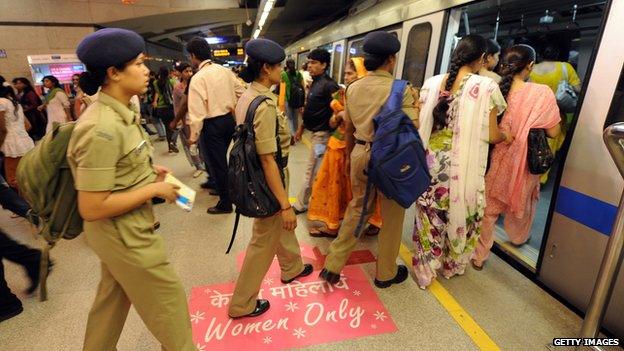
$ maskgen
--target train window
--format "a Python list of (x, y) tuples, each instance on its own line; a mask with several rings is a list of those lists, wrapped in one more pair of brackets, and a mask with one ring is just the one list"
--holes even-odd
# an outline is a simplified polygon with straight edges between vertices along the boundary
[(360, 40), (353, 41), (350, 45), (349, 49), (348, 58), (349, 59), (352, 57), (359, 57), (364, 55), (363, 48), (363, 39), (358, 39)]
[(299, 67), (297, 68), (301, 69), (304, 63), (305, 64), (307, 62), (307, 58), (309, 51), (307, 51), (305, 52), (299, 53), (297, 57), (298, 57), (297, 62)]
[(337, 82), (341, 81), (340, 72), (340, 68), (343, 56), (343, 50), (344, 52), (343, 45), (338, 43), (335, 47), (333, 54), (334, 55), (333, 60), (332, 74), (332, 78)]
[(427, 63), (427, 59), (429, 55), (429, 50), (432, 32), (432, 25), (428, 22), (415, 25), (411, 29), (408, 38), (402, 78), (409, 81), (414, 86), (419, 87), (423, 84)]
[(624, 66), (620, 75), (620, 76), (610, 107), (604, 126), (606, 128), (611, 125), (618, 122), (624, 122)]

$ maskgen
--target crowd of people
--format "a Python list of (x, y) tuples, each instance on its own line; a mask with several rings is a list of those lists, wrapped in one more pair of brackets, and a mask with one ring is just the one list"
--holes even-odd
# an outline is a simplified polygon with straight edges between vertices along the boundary
[[(162, 237), (153, 234), (156, 221), (151, 207), (154, 199), (175, 200), (177, 187), (163, 181), (170, 169), (153, 164), (147, 134), (167, 142), (169, 153), (178, 153), (178, 135), (195, 177), (206, 171), (209, 179), (201, 185), (220, 200), (206, 212), (213, 215), (232, 213), (227, 153), (237, 124), (244, 123), (250, 104), (259, 96), (266, 97), (253, 112), (254, 145), (268, 187), (281, 207), (273, 216), (254, 219), (252, 236), (228, 311), (230, 318), (255, 317), (270, 309), (270, 302), (258, 297), (261, 282), (276, 254), (279, 259), (283, 284), (312, 273), (312, 266), (303, 262), (295, 232), (298, 214), (305, 214), (309, 235), (333, 239), (320, 277), (331, 284), (337, 283), (348, 257), (357, 244), (355, 229), (361, 218), (369, 224), (365, 234), (378, 237), (377, 271), (373, 284), (382, 289), (407, 280), (409, 268), (396, 263), (402, 236), (405, 208), (373, 188), (373, 197), (364, 197), (368, 180), (366, 171), (375, 134), (373, 120), (390, 95), (400, 44), (396, 37), (384, 32), (372, 32), (364, 38), (363, 57), (349, 57), (344, 70), (344, 86), (329, 77), (331, 54), (323, 49), (311, 50), (304, 68), (298, 71), (293, 60), (285, 60), (284, 48), (267, 39), (250, 40), (246, 45), (247, 65), (237, 73), (213, 61), (209, 44), (202, 38), (191, 39), (186, 46), (191, 63), (179, 63), (171, 70), (162, 66), (155, 75), (144, 64), (144, 40), (134, 32), (109, 28), (85, 37), (76, 52), (88, 69), (73, 83), (74, 109), (57, 79), (49, 75), (42, 81), (49, 93), (41, 99), (26, 78), (15, 78), (13, 87), (4, 82), (0, 88), (0, 138), (7, 182), (0, 182), (1, 205), (21, 216), (27, 216), (28, 206), (20, 198), (15, 172), (19, 160), (55, 123), (78, 119), (66, 154), (78, 192), (78, 208), (85, 221), (84, 236), (102, 262), (102, 277), (87, 325), (84, 350), (114, 349), (131, 303), (152, 333), (167, 350), (194, 350), (186, 300), (181, 282), (167, 260)], [(581, 84), (570, 64), (554, 62), (554, 53), (538, 53), (529, 45), (515, 45), (502, 51), (497, 42), (472, 34), (460, 40), (452, 55), (448, 72), (427, 79), (420, 90), (410, 86), (403, 92), (401, 109), (417, 127), (426, 151), (431, 184), (416, 202), (413, 269), (418, 285), (424, 289), (440, 274), (447, 278), (463, 274), (469, 265), (481, 271), (492, 247), (495, 222), (503, 214), (505, 231), (514, 245), (527, 242), (539, 197), (540, 175), (530, 173), (527, 163), (528, 132), (541, 128), (550, 139), (561, 136), (561, 116), (554, 93), (563, 74), (577, 92)], [(295, 204), (289, 202), (288, 154), (291, 146), (300, 141), (307, 129), (311, 144), (303, 183)], [(21, 261), (36, 288), (39, 267), (33, 265), (41, 253), (18, 244), (0, 232), (0, 258), (12, 259), (10, 247), (23, 252)], [(12, 317), (22, 306), (0, 278), (0, 320)]]

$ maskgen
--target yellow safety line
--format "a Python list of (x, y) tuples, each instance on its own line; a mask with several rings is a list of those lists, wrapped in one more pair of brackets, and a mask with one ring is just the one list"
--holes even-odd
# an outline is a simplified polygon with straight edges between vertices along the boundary
[[(497, 351), (501, 350), (500, 348), (461, 306), (454, 298), (438, 281), (434, 280), (427, 290), (433, 294), (434, 296), (477, 346), (480, 350), (489, 351)], [(401, 242), (400, 251), (400, 257), (406, 263), (408, 267), (412, 267), (412, 254), (408, 248)], [(312, 147), (311, 142), (308, 137), (308, 135), (304, 135), (301, 140), (310, 150)], [(290, 198), (291, 203), (295, 202), (297, 198)]]
[[(500, 348), (461, 306), (454, 298), (438, 281), (434, 280), (427, 290), (432, 293), (439, 302), (472, 340), (480, 350), (490, 351), (501, 350)], [(400, 253), (401, 259), (410, 267), (412, 264), (412, 254), (408, 248), (401, 242)]]

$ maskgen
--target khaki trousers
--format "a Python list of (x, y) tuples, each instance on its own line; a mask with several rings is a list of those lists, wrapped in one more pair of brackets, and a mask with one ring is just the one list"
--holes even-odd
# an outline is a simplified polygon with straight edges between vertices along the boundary
[[(331, 243), (324, 267), (332, 273), (340, 273), (357, 243), (357, 239), (354, 234), (362, 212), (367, 182), (367, 177), (364, 173), (370, 158), (370, 153), (367, 146), (356, 144), (351, 155), (351, 182), (353, 197), (348, 206), (337, 238)], [(383, 281), (393, 279), (397, 273), (396, 257), (398, 257), (401, 241), (405, 209), (393, 200), (388, 199), (375, 189), (370, 197), (367, 205), (368, 213), (364, 214), (364, 223), (366, 223), (374, 210), (375, 196), (380, 196), (380, 204), (383, 223), (378, 236), (377, 279)]]
[[(127, 316), (130, 306), (133, 305), (148, 329), (161, 344), (164, 351), (197, 350), (192, 341), (192, 334), (185, 292), (176, 273), (167, 259), (163, 239), (152, 231), (153, 217), (150, 204), (116, 219), (93, 222), (85, 222), (85, 234), (89, 245), (101, 259), (101, 278), (96, 297), (89, 315), (84, 345), (84, 350), (104, 351), (115, 350)], [(150, 217), (152, 222), (146, 222)]]
[[(246, 254), (236, 285), (229, 308), (228, 314), (232, 317), (239, 317), (249, 314), (255, 309), (258, 296), (263, 279), (272, 263), (276, 254), (281, 270), (281, 280), (289, 280), (299, 275), (304, 269), (297, 237), (294, 231), (287, 231), (282, 228), (282, 221), (281, 214), (279, 213), (271, 217), (254, 219), (252, 231), (252, 237), (247, 247)], [(288, 169), (284, 169), (286, 189), (288, 189)]]

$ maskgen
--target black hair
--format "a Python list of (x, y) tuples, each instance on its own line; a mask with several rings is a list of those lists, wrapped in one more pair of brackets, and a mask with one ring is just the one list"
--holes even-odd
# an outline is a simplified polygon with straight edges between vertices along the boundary
[(500, 45), (494, 40), (492, 39), (488, 39), (486, 43), (486, 50), (485, 54), (486, 56), (491, 55), (495, 55), (496, 53), (500, 53), (501, 49)]
[(192, 66), (190, 64), (185, 62), (180, 62), (175, 68), (177, 71), (181, 73), (188, 68)]
[(239, 75), (239, 77), (247, 83), (251, 83), (260, 76), (260, 73), (264, 63), (259, 61), (255, 59), (250, 56), (248, 56), (247, 62), (247, 66), (243, 68)]
[(308, 54), (308, 59), (315, 60), (326, 64), (326, 70), (328, 69), (331, 61), (331, 55), (327, 50), (318, 48), (313, 50)]
[(292, 59), (287, 59), (286, 62), (286, 67), (288, 71), (291, 75), (295, 75), (296, 73), (296, 68), (295, 61)]
[(499, 83), (500, 89), (504, 97), (507, 98), (512, 84), (514, 75), (515, 75), (521, 72), (532, 62), (536, 61), (536, 52), (531, 46), (523, 44), (515, 45), (507, 50), (502, 57), (500, 67), (499, 73), (501, 76), (501, 82)]
[[(107, 71), (108, 67), (95, 67), (87, 65), (87, 70), (80, 74), (80, 77), (78, 85), (82, 91), (88, 95), (94, 95), (98, 90), (105, 82), (107, 75)], [(112, 66), (119, 70), (125, 69), (127, 63), (123, 63), (118, 65)]]
[(55, 88), (61, 88), (61, 86), (60, 81), (54, 76), (52, 75), (48, 75), (43, 77), (42, 82), (47, 79), (50, 80), (53, 84)]
[(170, 71), (169, 70), (166, 66), (161, 66), (157, 75), (157, 85), (162, 95), (164, 93), (166, 88), (166, 84), (168, 83)]
[(541, 53), (541, 58), (546, 61), (558, 61), (560, 56), (560, 50), (556, 45), (552, 44), (547, 44), (543, 49)]
[(25, 85), (24, 89), (24, 93), (27, 93), (31, 91), (34, 91), (34, 89), (31, 83), (27, 78), (23, 77), (17, 77), (19, 78), (15, 78), (12, 80), (13, 84), (17, 84), (15, 83), (20, 82)]
[(376, 70), (387, 62), (388, 58), (393, 55), (380, 55), (365, 53), (364, 56), (364, 65), (367, 71), (372, 71)]
[(186, 46), (186, 50), (191, 54), (192, 54), (200, 60), (204, 61), (210, 59), (212, 57), (210, 44), (203, 38), (199, 37), (194, 37), (188, 42)]
[(19, 105), (13, 89), (13, 88), (9, 86), (4, 86), (1, 82), (0, 84), (0, 98), (6, 98), (10, 100), (14, 106), (14, 114), (17, 115), (19, 107)]
[(2, 85), (5, 81), (6, 83), (6, 78), (5, 80), (4, 76), (0, 75), (0, 85)]
[[(471, 63), (481, 58), (486, 51), (487, 46), (487, 42), (482, 36), (476, 35), (468, 35), (460, 40), (452, 55), (447, 79), (444, 90), (450, 92), (461, 67)], [(449, 98), (446, 96), (442, 96), (433, 110), (434, 130), (439, 130), (446, 127), (447, 113), (449, 106)]]

